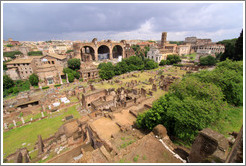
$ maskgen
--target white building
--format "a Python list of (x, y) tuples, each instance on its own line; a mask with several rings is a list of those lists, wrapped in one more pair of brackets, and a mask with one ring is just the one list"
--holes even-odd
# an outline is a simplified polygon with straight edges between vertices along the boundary
[(156, 47), (151, 47), (147, 54), (147, 58), (150, 59), (154, 60), (155, 62), (160, 63), (160, 62), (163, 58), (162, 59), (163, 55), (163, 54), (160, 53), (159, 49), (155, 48)]

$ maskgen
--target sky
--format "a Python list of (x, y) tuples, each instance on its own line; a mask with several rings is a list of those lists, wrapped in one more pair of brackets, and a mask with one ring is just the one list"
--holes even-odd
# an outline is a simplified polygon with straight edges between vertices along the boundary
[(13, 40), (26, 41), (66, 40), (86, 40), (90, 41), (94, 38), (101, 40), (128, 40), (132, 39), (151, 40), (161, 40), (161, 32), (167, 32), (167, 40), (172, 41), (180, 41), (185, 39), (185, 37), (195, 36), (199, 38), (211, 38), (214, 42), (226, 39), (238, 38), (243, 27), (243, 3), (129, 3), (40, 3), (3, 3), (3, 35), (4, 41), (11, 37)]

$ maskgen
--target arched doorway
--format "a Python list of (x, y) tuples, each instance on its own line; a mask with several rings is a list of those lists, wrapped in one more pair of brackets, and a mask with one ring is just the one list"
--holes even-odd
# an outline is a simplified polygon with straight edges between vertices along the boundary
[(122, 58), (123, 51), (122, 47), (119, 45), (115, 45), (113, 48), (113, 58), (119, 58), (121, 56)]
[(84, 53), (81, 49), (81, 59), (84, 63), (85, 62), (93, 60), (94, 62), (95, 58), (95, 53), (94, 49), (90, 46), (85, 46), (83, 47), (84, 49)]
[(109, 52), (109, 47), (105, 45), (101, 45), (98, 49), (98, 60), (109, 59), (109, 54), (110, 50)]

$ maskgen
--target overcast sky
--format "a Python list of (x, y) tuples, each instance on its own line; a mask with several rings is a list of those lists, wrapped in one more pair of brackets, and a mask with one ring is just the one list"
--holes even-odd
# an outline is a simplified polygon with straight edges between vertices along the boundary
[(73, 40), (92, 40), (95, 36), (98, 40), (107, 39), (116, 40), (141, 39), (146, 40), (150, 39), (157, 40), (161, 40), (161, 32), (168, 31), (167, 40), (184, 40), (185, 37), (192, 36), (196, 36), (199, 38), (210, 38), (215, 41), (234, 38), (238, 37), (243, 27), (243, 4), (241, 3), (162, 3), (150, 3), (146, 4), (140, 3), (129, 4), (123, 3), (110, 4), (102, 3), (98, 4), (92, 3), (88, 4), (78, 3), (74, 4), (62, 3), (58, 4), (46, 3), (21, 3), (17, 4), (11, 3), (3, 5), (3, 31), (5, 40), (11, 37), (15, 40), (26, 41), (38, 41), (54, 39)]

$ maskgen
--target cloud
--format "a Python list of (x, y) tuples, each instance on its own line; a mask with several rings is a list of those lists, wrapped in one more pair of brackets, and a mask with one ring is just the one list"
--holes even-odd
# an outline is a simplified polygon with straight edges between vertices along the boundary
[(181, 40), (190, 35), (199, 37), (200, 36), (210, 37), (214, 40), (220, 40), (230, 38), (238, 37), (243, 25), (243, 5), (238, 3), (149, 3), (133, 3), (129, 4), (125, 3), (77, 3), (61, 3), (57, 4), (47, 3), (37, 3), (9, 4), (5, 3), (3, 6), (3, 27), (5, 39), (11, 37), (17, 40), (47, 40), (55, 38), (58, 39), (83, 40), (90, 40), (95, 37), (99, 39), (110, 39), (114, 40), (131, 39), (151, 39), (160, 40), (161, 32), (164, 31), (168, 32), (168, 40)]

